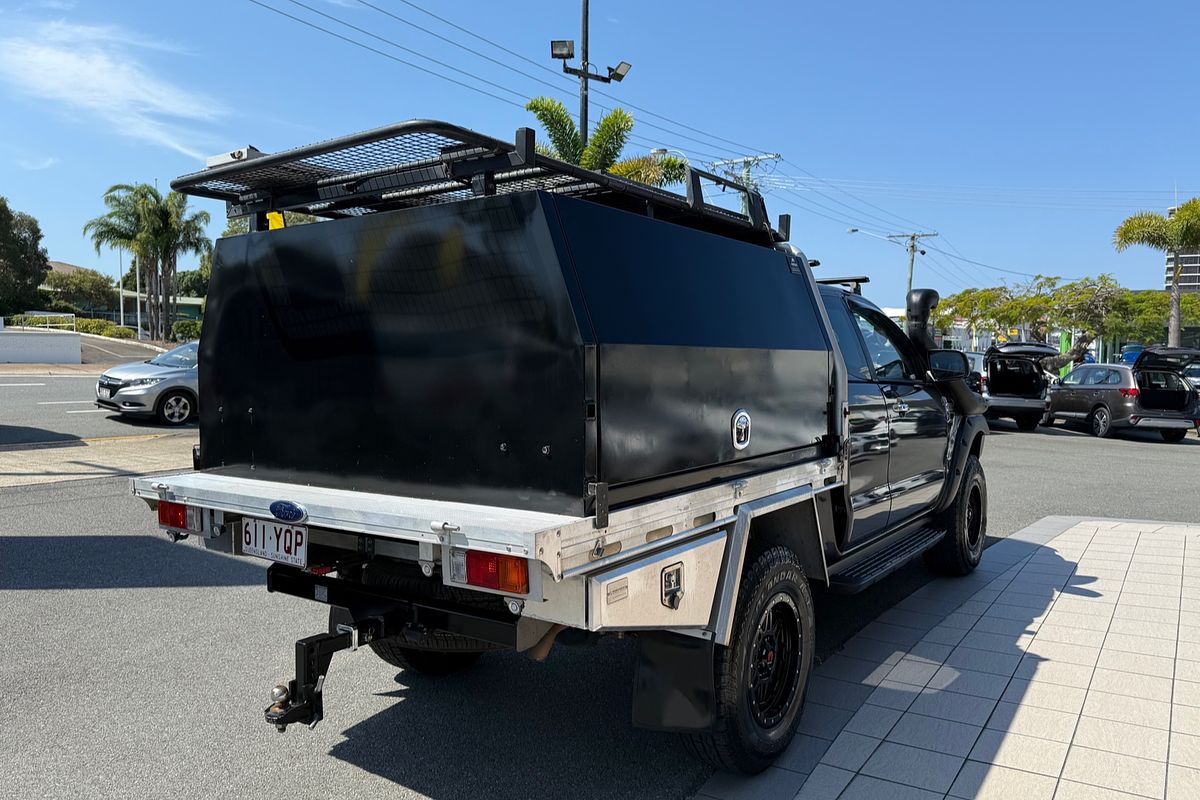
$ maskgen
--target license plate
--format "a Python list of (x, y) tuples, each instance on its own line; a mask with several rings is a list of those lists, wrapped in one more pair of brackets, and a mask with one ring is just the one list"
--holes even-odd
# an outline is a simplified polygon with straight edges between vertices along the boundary
[(243, 523), (242, 548), (243, 553), (302, 568), (307, 566), (307, 554), (308, 536), (307, 527), (280, 522), (246, 518)]
[(97, 393), (99, 397), (103, 399), (107, 399), (111, 397), (111, 390), (107, 388), (98, 388)]

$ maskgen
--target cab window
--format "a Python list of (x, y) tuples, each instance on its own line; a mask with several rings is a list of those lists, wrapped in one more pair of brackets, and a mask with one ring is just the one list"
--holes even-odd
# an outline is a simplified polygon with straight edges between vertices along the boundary
[(916, 371), (903, 357), (901, 347), (892, 339), (898, 332), (882, 318), (866, 309), (855, 306), (851, 309), (860, 332), (877, 381), (917, 381)]
[(873, 381), (872, 374), (858, 329), (851, 318), (845, 303), (840, 296), (833, 296), (822, 294), (822, 299), (841, 353), (848, 372), (848, 379), (854, 381)]

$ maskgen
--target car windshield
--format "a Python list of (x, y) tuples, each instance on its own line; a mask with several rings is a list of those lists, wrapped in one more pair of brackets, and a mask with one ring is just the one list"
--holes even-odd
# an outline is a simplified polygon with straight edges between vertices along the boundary
[(196, 366), (198, 357), (198, 343), (192, 342), (173, 349), (150, 360), (150, 363), (161, 366), (183, 369), (191, 368)]

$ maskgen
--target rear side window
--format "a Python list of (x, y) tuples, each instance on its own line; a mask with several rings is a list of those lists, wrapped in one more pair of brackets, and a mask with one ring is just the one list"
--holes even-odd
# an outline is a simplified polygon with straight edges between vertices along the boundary
[(868, 381), (872, 380), (870, 368), (859, 334), (857, 325), (853, 322), (843, 300), (838, 296), (832, 296), (822, 293), (821, 297), (831, 324), (846, 366), (849, 380)]

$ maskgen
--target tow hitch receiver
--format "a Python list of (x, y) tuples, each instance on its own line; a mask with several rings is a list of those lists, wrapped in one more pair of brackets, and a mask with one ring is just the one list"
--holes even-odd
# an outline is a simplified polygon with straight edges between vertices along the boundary
[(266, 721), (275, 726), (280, 733), (285, 732), (288, 724), (301, 723), (313, 728), (323, 717), (323, 687), (333, 654), (346, 649), (354, 650), (376, 638), (378, 622), (374, 620), (365, 620), (354, 625), (338, 625), (336, 632), (309, 636), (296, 642), (296, 677), (285, 686), (279, 684), (271, 692), (272, 705), (265, 710)]

